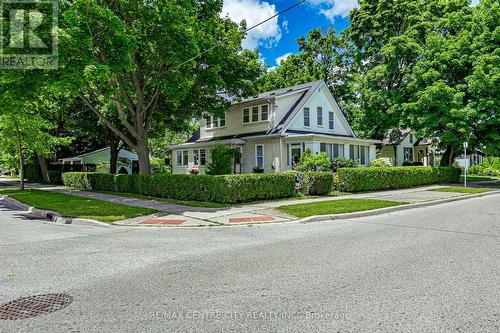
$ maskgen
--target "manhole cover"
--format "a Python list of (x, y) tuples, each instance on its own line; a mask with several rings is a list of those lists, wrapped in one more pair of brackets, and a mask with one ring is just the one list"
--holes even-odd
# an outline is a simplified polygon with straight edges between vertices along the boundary
[(48, 294), (31, 296), (17, 299), (0, 305), (0, 320), (10, 320), (23, 319), (37, 316), (43, 314), (51, 313), (67, 306), (72, 303), (74, 297), (64, 294), (57, 293), (59, 294)]

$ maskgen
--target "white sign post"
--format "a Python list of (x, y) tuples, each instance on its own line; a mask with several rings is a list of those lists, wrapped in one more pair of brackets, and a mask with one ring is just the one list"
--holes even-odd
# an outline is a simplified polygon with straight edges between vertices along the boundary
[(467, 187), (467, 172), (468, 168), (467, 153), (468, 143), (467, 141), (463, 143), (464, 151), (464, 161), (465, 165), (464, 172), (464, 187)]

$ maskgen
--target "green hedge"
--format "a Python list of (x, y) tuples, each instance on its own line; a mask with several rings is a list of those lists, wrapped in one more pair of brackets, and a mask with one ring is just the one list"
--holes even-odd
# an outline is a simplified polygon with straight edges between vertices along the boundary
[(304, 195), (326, 195), (330, 194), (333, 188), (333, 174), (330, 172), (307, 172), (302, 175), (302, 179), (300, 183), (299, 192)]
[(169, 198), (181, 200), (202, 201), (225, 203), (236, 203), (290, 197), (294, 195), (295, 185), (295, 174), (267, 174), (233, 175), (214, 176), (206, 175), (186, 175), (182, 174), (168, 175), (121, 175), (75, 172), (63, 173), (63, 181), (65, 186), (75, 189), (91, 191), (113, 191), (125, 193), (133, 193), (157, 197)]
[(43, 180), (46, 183), (56, 185), (61, 185), (63, 184), (62, 177), (62, 172), (60, 171), (48, 171), (44, 173)]
[(358, 168), (343, 168), (338, 170), (335, 178), (334, 185), (335, 189), (340, 191), (351, 192), (371, 191), (397, 189), (414, 186), (442, 183), (458, 183), (461, 173), (460, 169), (449, 167), (426, 167), (410, 166), (408, 167), (396, 167), (380, 168), (376, 167)]

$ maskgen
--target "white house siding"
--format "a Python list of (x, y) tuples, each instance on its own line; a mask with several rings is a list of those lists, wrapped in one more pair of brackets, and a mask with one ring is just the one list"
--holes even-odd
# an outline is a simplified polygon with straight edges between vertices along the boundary
[(305, 91), (300, 91), (294, 93), (276, 98), (275, 103), (275, 114), (276, 112), (275, 121), (275, 125), (279, 123), (283, 118), (287, 114), (298, 99), (304, 92)]
[[(325, 87), (321, 87), (304, 105), (292, 120), (288, 128), (294, 130), (323, 133), (329, 133), (337, 135), (351, 135), (348, 125), (340, 110), (338, 108), (330, 94)], [(304, 127), (304, 108), (309, 108), (310, 116), (310, 127)], [(319, 126), (317, 122), (317, 107), (321, 107), (323, 111), (323, 125)], [(329, 129), (329, 120), (328, 116), (330, 111), (334, 111), (334, 130)]]
[[(200, 137), (206, 139), (216, 137), (222, 137), (232, 135), (265, 131), (271, 128), (272, 108), (272, 104), (265, 101), (261, 101), (263, 102), (241, 105), (235, 105), (231, 106), (230, 110), (226, 112), (226, 127), (211, 129), (206, 129), (206, 120), (201, 120)], [(264, 105), (268, 105), (269, 119), (268, 121), (264, 121), (253, 123), (243, 124), (243, 108), (248, 107)]]

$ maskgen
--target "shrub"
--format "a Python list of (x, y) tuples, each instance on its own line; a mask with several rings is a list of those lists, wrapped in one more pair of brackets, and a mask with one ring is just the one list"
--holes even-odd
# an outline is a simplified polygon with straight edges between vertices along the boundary
[(468, 167), (468, 173), (472, 175), (482, 175), (483, 172), (485, 168), (483, 166), (479, 165), (472, 165)]
[(413, 164), (413, 162), (411, 161), (404, 161), (402, 164), (402, 166), (412, 166)]
[(265, 170), (263, 168), (256, 166), (252, 169), (253, 171), (253, 173), (258, 174), (264, 173)]
[(336, 159), (335, 157), (331, 163), (331, 168), (333, 172), (337, 171), (337, 169), (342, 168), (353, 168), (357, 166), (358, 165), (357, 161), (356, 161), (352, 159), (340, 157), (337, 157)]
[(485, 176), (500, 176), (500, 170), (492, 167), (487, 167), (489, 168), (484, 168), (481, 174)]
[(115, 175), (113, 174), (92, 173), (82, 172), (69, 172), (67, 173), (63, 173), (62, 176), (63, 184), (67, 187), (80, 190), (95, 191), (116, 191), (115, 182)]
[(333, 174), (330, 172), (307, 172), (302, 175), (301, 180), (299, 186), (299, 192), (304, 195), (326, 195), (332, 192), (333, 186)]
[(370, 167), (366, 168), (344, 168), (337, 171), (338, 178), (336, 178), (334, 182), (336, 190), (350, 192), (371, 191), (395, 189), (421, 185), (425, 185), (439, 183), (458, 183), (461, 172), (460, 169), (447, 167), (439, 167), (435, 168), (429, 167), (403, 167), (377, 168)]
[(135, 193), (136, 191), (136, 180), (138, 176), (137, 174), (131, 175), (119, 174), (114, 176), (115, 189), (117, 192), (126, 193)]
[(24, 166), (24, 178), (28, 180), (30, 182), (42, 183), (44, 180), (41, 169), (39, 165), (40, 164), (29, 164)]
[(369, 166), (372, 167), (387, 167), (390, 165), (386, 162), (387, 161), (381, 158), (377, 158), (379, 159), (371, 160)]
[(206, 173), (209, 175), (218, 175), (231, 174), (233, 166), (233, 159), (241, 154), (239, 150), (228, 145), (218, 145), (211, 149), (210, 153), (211, 157), (211, 162), (207, 166)]
[(325, 152), (321, 152), (316, 154), (313, 154), (310, 149), (307, 149), (302, 156), (296, 168), (297, 171), (329, 171), (331, 167), (331, 162), (329, 158)]
[(116, 191), (125, 193), (135, 193), (144, 195), (182, 200), (203, 201), (226, 203), (234, 203), (290, 197), (294, 195), (295, 187), (295, 174), (284, 174), (234, 175), (223, 175), (219, 176), (203, 175), (194, 176), (187, 174), (182, 175), (174, 174), (130, 175), (119, 175), (88, 173), (76, 173), (72, 172), (63, 174), (64, 185), (75, 189), (95, 191)]
[(57, 185), (61, 185), (63, 184), (62, 177), (62, 172), (60, 171), (46, 171), (44, 175), (44, 182), (50, 184)]
[(414, 161), (413, 163), (412, 161), (412, 166), (423, 166), (423, 162), (418, 161)]
[(491, 168), (495, 169), (500, 170), (500, 157), (487, 157), (483, 159), (483, 161), (482, 165), (486, 168)]
[(187, 171), (189, 174), (196, 175), (200, 174), (200, 169), (198, 168), (188, 168)]

